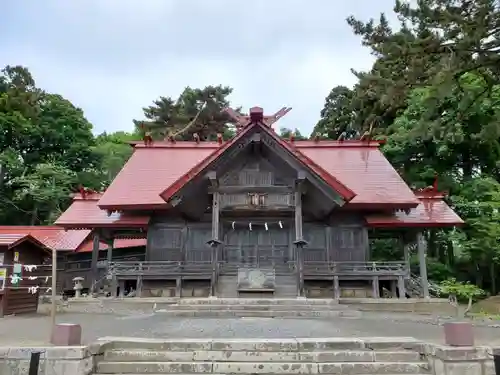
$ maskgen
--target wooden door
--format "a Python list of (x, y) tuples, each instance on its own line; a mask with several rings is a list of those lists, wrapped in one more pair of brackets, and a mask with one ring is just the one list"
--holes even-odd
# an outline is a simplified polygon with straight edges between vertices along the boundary
[(282, 264), (288, 260), (289, 240), (288, 231), (280, 229), (273, 229), (265, 230), (265, 228), (256, 227), (251, 230), (247, 229), (242, 229), (228, 230), (225, 235), (224, 242), (223, 261), (230, 263), (239, 263), (258, 267), (273, 266), (277, 264)]

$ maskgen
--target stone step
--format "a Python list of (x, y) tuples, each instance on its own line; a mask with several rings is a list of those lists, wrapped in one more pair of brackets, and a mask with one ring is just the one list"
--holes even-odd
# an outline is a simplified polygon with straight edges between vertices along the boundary
[(295, 363), (279, 362), (101, 362), (97, 364), (97, 373), (123, 374), (180, 373), (186, 374), (209, 373), (232, 374), (312, 374), (316, 373), (323, 374), (349, 374), (353, 375), (394, 374), (421, 374), (428, 371), (430, 366), (426, 363), (402, 362), (359, 362), (327, 363), (299, 362)]
[(218, 310), (243, 311), (317, 311), (346, 311), (355, 310), (345, 305), (228, 305), (220, 304), (222, 305), (210, 304), (203, 305), (173, 304), (163, 308), (165, 310), (212, 310), (216, 311)]
[(201, 305), (207, 304), (226, 305), (236, 305), (240, 304), (245, 305), (259, 305), (257, 304), (266, 305), (339, 305), (338, 301), (331, 299), (320, 299), (292, 298), (203, 298), (205, 299), (197, 298), (186, 298), (178, 300), (178, 304)]
[(317, 318), (349, 317), (356, 318), (362, 316), (362, 312), (356, 311), (328, 311), (313, 311), (281, 310), (272, 309), (270, 310), (244, 310), (222, 309), (207, 309), (203, 310), (193, 309), (181, 309), (177, 310), (165, 309), (160, 309), (155, 311), (156, 313), (172, 317), (243, 317), (282, 318), (294, 318), (298, 317)]
[(361, 350), (310, 352), (267, 352), (245, 351), (214, 351), (210, 350), (180, 351), (155, 351), (131, 349), (107, 350), (104, 356), (104, 360), (108, 362), (116, 361), (121, 362), (195, 362), (199, 361), (206, 362), (208, 361), (215, 362), (305, 362), (326, 363), (349, 362), (421, 362), (421, 358), (419, 353), (411, 351), (383, 351)]
[(327, 338), (259, 339), (260, 338), (248, 339), (149, 339), (118, 337), (103, 337), (97, 342), (103, 351), (132, 349), (130, 350), (171, 351), (203, 351), (260, 352), (305, 352), (350, 351), (370, 350), (375, 352), (380, 351), (407, 351), (422, 352), (426, 349), (423, 343), (413, 338), (402, 337), (346, 338), (337, 337)]

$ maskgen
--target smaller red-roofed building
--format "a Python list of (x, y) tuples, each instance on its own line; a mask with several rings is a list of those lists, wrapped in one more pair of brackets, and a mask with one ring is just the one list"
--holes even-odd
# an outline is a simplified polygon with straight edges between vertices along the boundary
[[(303, 141), (279, 139), (271, 126), (281, 115), (264, 116), (261, 108), (254, 107), (247, 116), (238, 116), (238, 133), (230, 140), (202, 141), (196, 135), (192, 141), (168, 140), (135, 142), (132, 156), (104, 193), (83, 190), (75, 195), (73, 203), (55, 224), (68, 229), (87, 229), (94, 234), (92, 247), (88, 241), (83, 248), (91, 253), (92, 285), (97, 287), (103, 276), (99, 272), (99, 252), (107, 245), (107, 276), (111, 281), (111, 293), (122, 292), (131, 285), (141, 296), (214, 296), (229, 297), (265, 295), (277, 297), (308, 296), (335, 297), (365, 296), (380, 297), (382, 287), (392, 290), (393, 297), (407, 298), (407, 284), (410, 279), (408, 247), (416, 242), (420, 261), (422, 296), (430, 296), (426, 273), (424, 229), (460, 225), (462, 221), (445, 202), (436, 188), (415, 193), (403, 180), (379, 149), (380, 143), (369, 139), (350, 141), (313, 140)], [(379, 263), (372, 260), (369, 240), (376, 232), (399, 238), (405, 250), (403, 258)], [(117, 241), (139, 241), (146, 247), (144, 260), (129, 262), (113, 261), (113, 255), (118, 245)]]
[(29, 313), (36, 313), (38, 306), (38, 297), (41, 291), (45, 291), (50, 284), (50, 262), (51, 250), (48, 246), (33, 235), (27, 232), (23, 233), (4, 232), (0, 230), (0, 317), (7, 315)]
[[(5, 243), (12, 247), (12, 241), (17, 240), (25, 242), (28, 238), (31, 245), (36, 242), (48, 250), (56, 249), (58, 254), (57, 293), (74, 294), (74, 277), (82, 277), (87, 280), (91, 280), (91, 261), (93, 242), (93, 237), (90, 229), (66, 229), (60, 226), (0, 226), (0, 246)], [(113, 261), (143, 261), (145, 257), (145, 250), (146, 240), (142, 238), (122, 239), (114, 239), (113, 246), (116, 250), (113, 255)], [(107, 263), (108, 244), (103, 241), (99, 243), (98, 266), (101, 277), (105, 274)], [(90, 287), (89, 283), (84, 283), (84, 292)]]

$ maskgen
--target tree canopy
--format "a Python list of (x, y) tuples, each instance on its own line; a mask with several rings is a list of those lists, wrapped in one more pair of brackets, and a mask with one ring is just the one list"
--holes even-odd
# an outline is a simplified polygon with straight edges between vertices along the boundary
[[(498, 1), (436, 0), (411, 2), (396, 0), (394, 9), (400, 27), (391, 28), (385, 13), (368, 20), (358, 20), (354, 16), (348, 17), (347, 22), (376, 59), (371, 69), (365, 72), (352, 71), (358, 80), (353, 88), (338, 86), (331, 89), (313, 132), (334, 139), (348, 129), (359, 134), (371, 128), (375, 137), (383, 137), (387, 141), (382, 150), (410, 186), (420, 188), (431, 185), (437, 174), (440, 190), (449, 192), (448, 201), (466, 222), (465, 228), (452, 230), (428, 230), (426, 234), (429, 245), (430, 274), (439, 279), (449, 277), (450, 272), (463, 279), (473, 278), (479, 286), (496, 293), (497, 285), (495, 273), (498, 268), (500, 225), (498, 219), (500, 199), (500, 77), (499, 73), (500, 17)], [(376, 255), (377, 259), (390, 259), (396, 256), (392, 247), (381, 240)]]
[[(373, 19), (361, 20), (352, 15), (345, 20), (376, 60), (368, 71), (352, 71), (358, 82), (352, 87), (336, 86), (328, 93), (312, 135), (330, 139), (356, 139), (368, 131), (387, 140), (382, 150), (410, 187), (419, 188), (431, 185), (437, 175), (440, 190), (450, 192), (446, 200), (466, 222), (464, 228), (427, 230), (429, 274), (436, 282), (454, 277), (457, 286), (472, 280), (482, 289), (495, 294), (499, 287), (496, 275), (500, 262), (500, 9), (496, 0), (427, 0), (411, 1), (395, 0), (394, 11), (399, 24), (391, 27), (385, 14), (374, 15)], [(38, 86), (28, 69), (22, 66), (6, 66), (0, 73), (0, 224), (50, 224), (70, 203), (70, 193), (80, 185), (99, 191), (109, 185), (132, 153), (128, 141), (141, 140), (147, 134), (156, 140), (172, 137), (190, 141), (195, 133), (202, 139), (213, 139), (221, 132), (226, 139), (234, 134), (233, 119), (222, 109), (228, 106), (233, 88), (221, 85), (198, 88), (186, 87), (177, 97), (161, 96), (143, 109), (144, 118), (133, 120), (136, 128), (131, 132), (121, 131), (96, 135), (82, 110), (60, 95), (47, 92)], [(389, 240), (374, 241), (374, 259), (389, 260), (403, 256)], [(280, 129), (280, 137), (305, 139), (298, 129)]]

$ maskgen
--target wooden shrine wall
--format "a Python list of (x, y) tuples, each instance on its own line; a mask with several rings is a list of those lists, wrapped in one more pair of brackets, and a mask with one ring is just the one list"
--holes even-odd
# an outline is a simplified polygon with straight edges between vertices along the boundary
[[(367, 228), (360, 222), (351, 218), (347, 220), (334, 220), (328, 225), (317, 223), (304, 223), (303, 231), (305, 239), (308, 243), (304, 251), (304, 261), (369, 261), (369, 245)], [(192, 223), (179, 221), (163, 221), (154, 223), (148, 229), (148, 240), (146, 260), (151, 261), (174, 261), (207, 262), (211, 260), (211, 252), (207, 242), (211, 237), (211, 222)], [(293, 244), (295, 232), (292, 223), (284, 220), (282, 229), (276, 227), (276, 220), (269, 219), (268, 231), (262, 225), (254, 224), (266, 222), (265, 218), (255, 219), (251, 234), (247, 225), (240, 225), (244, 221), (253, 221), (250, 219), (239, 219), (237, 226), (233, 229), (229, 224), (230, 220), (221, 219), (221, 238), (224, 243), (222, 247), (222, 261), (238, 261), (236, 254), (240, 257), (250, 253), (252, 248), (258, 248), (261, 253), (266, 252), (274, 257), (282, 256), (284, 260), (292, 260), (294, 256)]]

